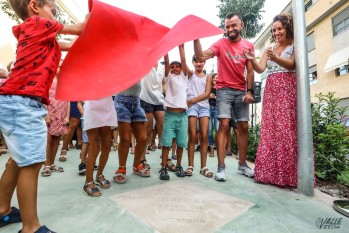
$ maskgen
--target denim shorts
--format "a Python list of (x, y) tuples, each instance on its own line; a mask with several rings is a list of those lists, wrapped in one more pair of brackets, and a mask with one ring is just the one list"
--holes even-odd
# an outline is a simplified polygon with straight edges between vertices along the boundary
[(231, 118), (235, 117), (236, 121), (249, 121), (249, 104), (243, 101), (243, 96), (246, 95), (246, 92), (242, 90), (239, 90), (231, 88), (224, 87), (217, 90), (217, 96), (216, 101), (217, 99), (217, 112), (218, 110), (217, 117), (220, 118), (227, 118), (231, 119)]
[(43, 162), (46, 160), (47, 130), (46, 124), (44, 118), (47, 114), (47, 111), (41, 102), (33, 98), (17, 95), (0, 95), (0, 129), (4, 136), (7, 145), (15, 162), (19, 167), (23, 167)]
[(163, 130), (162, 135), (162, 145), (166, 147), (171, 147), (174, 136), (175, 134), (176, 142), (178, 147), (185, 148), (187, 147), (188, 135), (188, 116), (186, 112), (175, 112), (165, 111), (164, 122)]
[(191, 107), (187, 109), (187, 115), (190, 116), (194, 116), (198, 118), (205, 117), (210, 117), (210, 109), (208, 108), (203, 107), (198, 104), (194, 103)]
[(164, 111), (163, 105), (154, 105), (142, 100), (140, 100), (141, 107), (143, 108), (146, 113), (152, 113), (156, 111)]
[(83, 143), (89, 143), (88, 137), (86, 131), (84, 129), (84, 119), (82, 118), (81, 117), (80, 122), (81, 122), (82, 134)]
[(140, 104), (140, 98), (137, 96), (129, 96), (118, 94), (116, 94), (114, 102), (116, 111), (118, 119), (119, 120), (117, 121), (130, 123), (135, 122), (145, 122), (147, 121), (144, 110), (143, 109)]

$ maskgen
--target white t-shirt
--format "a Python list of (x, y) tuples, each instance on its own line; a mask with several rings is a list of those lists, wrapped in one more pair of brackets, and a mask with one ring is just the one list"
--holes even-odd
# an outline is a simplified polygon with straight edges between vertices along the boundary
[(163, 105), (164, 103), (164, 99), (163, 92), (162, 88), (163, 72), (161, 68), (156, 69), (153, 67), (149, 73), (141, 80), (141, 90), (140, 99), (144, 101), (153, 105)]
[(176, 108), (182, 108), (187, 109), (187, 105), (186, 101), (188, 82), (188, 76), (181, 72), (180, 75), (177, 75), (169, 73), (167, 77), (165, 77), (165, 81), (167, 86), (166, 95), (164, 102), (164, 108), (166, 109), (167, 107)]

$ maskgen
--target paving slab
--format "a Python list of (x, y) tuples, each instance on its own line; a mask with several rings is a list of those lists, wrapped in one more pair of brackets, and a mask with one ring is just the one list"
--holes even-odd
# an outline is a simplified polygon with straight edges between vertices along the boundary
[[(211, 178), (207, 178), (199, 174), (200, 153), (196, 151), (194, 172), (192, 177), (179, 178), (170, 172), (170, 181), (163, 181), (159, 179), (160, 159), (161, 150), (152, 151), (147, 157), (151, 167), (152, 175), (148, 178), (143, 178), (132, 174), (132, 165), (133, 155), (130, 153), (127, 165), (127, 183), (123, 184), (112, 183), (110, 188), (101, 190), (102, 196), (97, 198), (89, 197), (82, 192), (85, 177), (78, 174), (79, 156), (80, 150), (72, 149), (68, 153), (68, 160), (63, 163), (57, 161), (57, 165), (64, 167), (65, 171), (61, 173), (54, 173), (49, 177), (39, 177), (38, 202), (38, 212), (41, 223), (60, 233), (125, 232), (217, 232), (222, 233), (279, 232), (348, 232), (349, 226), (349, 219), (335, 211), (332, 207), (333, 198), (315, 190), (315, 197), (307, 197), (294, 190), (280, 188), (276, 186), (257, 183), (252, 179), (237, 174), (237, 160), (230, 156), (226, 158), (226, 172), (228, 180), (224, 182), (218, 182)], [(112, 151), (104, 172), (105, 177), (112, 181), (112, 177), (118, 165), (117, 151)], [(0, 233), (8, 233), (17, 232), (21, 228), (21, 224), (12, 224), (0, 229)], [(217, 157), (212, 158), (208, 157), (207, 162), (207, 167), (215, 173), (217, 165)], [(9, 154), (0, 156), (0, 173), (2, 173)], [(185, 170), (187, 163), (187, 154), (185, 150), (182, 164)], [(13, 205), (19, 207), (15, 195), (12, 201)]]

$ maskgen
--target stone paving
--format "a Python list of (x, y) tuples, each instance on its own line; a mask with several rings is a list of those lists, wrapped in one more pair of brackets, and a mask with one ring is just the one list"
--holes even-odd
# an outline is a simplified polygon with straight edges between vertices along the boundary
[[(200, 175), (199, 170), (200, 156), (199, 152), (195, 152), (195, 169), (192, 177), (178, 178), (174, 173), (170, 173), (170, 181), (162, 181), (158, 178), (160, 166), (160, 150), (150, 153), (147, 157), (151, 167), (152, 175), (148, 178), (143, 178), (132, 174), (132, 165), (133, 155), (129, 154), (127, 166), (127, 184), (116, 184), (112, 182), (111, 188), (102, 191), (102, 196), (97, 198), (87, 197), (82, 190), (85, 177), (78, 174), (79, 156), (80, 151), (72, 148), (68, 153), (68, 160), (63, 163), (57, 161), (57, 165), (64, 167), (65, 171), (61, 173), (54, 173), (49, 177), (39, 177), (38, 204), (39, 217), (41, 222), (52, 230), (62, 233), (123, 232), (170, 232), (220, 232), (224, 233), (241, 232), (284, 232), (348, 232), (349, 226), (349, 218), (337, 213), (332, 207), (333, 198), (322, 193), (315, 189), (315, 197), (307, 197), (297, 193), (297, 190), (283, 189), (275, 186), (256, 183), (253, 179), (237, 174), (237, 160), (232, 156), (226, 157), (227, 176), (228, 180), (224, 182), (218, 182)], [(107, 165), (104, 172), (105, 177), (111, 181), (118, 164), (117, 151), (112, 151)], [(19, 232), (21, 224), (12, 224), (0, 229), (1, 233)], [(207, 162), (207, 167), (215, 173), (217, 164), (217, 157), (212, 158), (208, 157)], [(0, 156), (0, 172), (2, 173), (9, 154)], [(185, 170), (187, 164), (187, 155), (185, 150), (182, 164)], [(13, 205), (18, 207), (16, 196), (13, 197)]]

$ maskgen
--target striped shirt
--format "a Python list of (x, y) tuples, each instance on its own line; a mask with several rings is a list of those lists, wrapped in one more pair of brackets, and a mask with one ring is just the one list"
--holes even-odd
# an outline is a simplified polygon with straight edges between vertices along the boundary
[[(189, 80), (188, 85), (187, 96), (187, 100), (189, 100), (201, 95), (205, 93), (206, 86), (207, 80), (207, 76), (199, 77), (194, 73), (193, 74)], [(203, 107), (208, 108), (209, 108), (209, 105), (208, 98), (196, 103), (197, 104)]]

